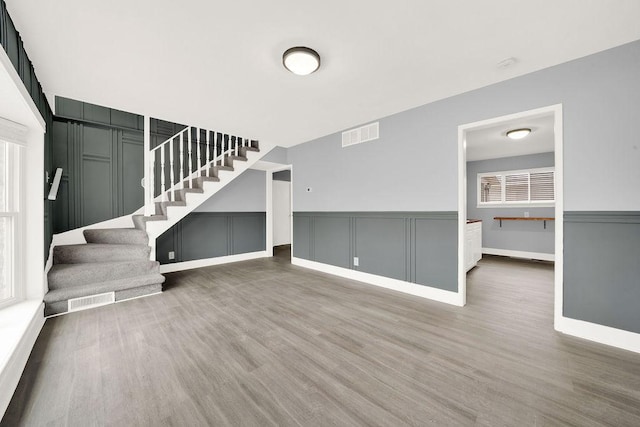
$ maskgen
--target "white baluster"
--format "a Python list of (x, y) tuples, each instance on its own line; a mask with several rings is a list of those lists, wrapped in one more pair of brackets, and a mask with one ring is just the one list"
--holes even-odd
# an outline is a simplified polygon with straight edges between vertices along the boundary
[(238, 156), (239, 154), (239, 150), (238, 137), (234, 137), (235, 149), (235, 155)]
[(151, 200), (150, 199), (151, 207), (151, 215), (155, 215), (155, 167), (156, 163), (155, 158), (155, 151), (152, 151), (150, 158), (150, 172), (148, 176), (150, 190)]
[(179, 157), (179, 159), (180, 165), (179, 163), (180, 172), (179, 177), (180, 179), (178, 188), (184, 188), (184, 133), (183, 131), (180, 135)]
[[(198, 128), (196, 128), (196, 132), (197, 138), (196, 136), (197, 152), (197, 165), (196, 170), (199, 171), (202, 165), (201, 161), (201, 157), (200, 136), (201, 130)], [(198, 172), (198, 176), (200, 176), (200, 172)]]
[[(170, 141), (170, 151), (169, 155), (170, 161), (170, 188), (174, 186), (175, 182), (174, 161), (174, 139), (173, 137)], [(172, 198), (173, 201), (175, 199), (172, 194), (171, 198)]]
[(165, 151), (166, 147), (167, 146), (163, 145), (159, 147), (160, 153), (160, 175), (161, 193), (162, 197), (161, 198), (162, 201), (166, 201), (166, 193), (165, 170)]
[(205, 165), (209, 166), (210, 147), (210, 133), (207, 129), (206, 134), (206, 142), (205, 161)]
[(215, 160), (215, 164), (213, 165), (217, 165), (217, 139), (215, 131), (213, 134), (213, 145), (214, 143), (213, 159)]
[[(190, 126), (188, 129), (188, 158), (189, 164), (188, 162), (187, 176), (190, 176), (192, 172), (193, 165), (192, 160), (192, 129)], [(191, 187), (191, 181), (188, 186)]]

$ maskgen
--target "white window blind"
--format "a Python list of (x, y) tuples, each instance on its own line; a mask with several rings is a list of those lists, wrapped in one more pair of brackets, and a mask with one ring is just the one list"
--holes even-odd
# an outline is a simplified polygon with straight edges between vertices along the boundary
[(483, 176), (480, 180), (481, 200), (483, 203), (490, 202), (502, 202), (502, 175), (490, 175), (488, 176)]
[(554, 168), (538, 168), (536, 169), (482, 173), (477, 175), (478, 191), (478, 206), (512, 206), (523, 205), (552, 206), (555, 201), (554, 174)]
[(530, 173), (531, 201), (542, 201), (555, 200), (554, 173), (553, 171), (546, 172)]

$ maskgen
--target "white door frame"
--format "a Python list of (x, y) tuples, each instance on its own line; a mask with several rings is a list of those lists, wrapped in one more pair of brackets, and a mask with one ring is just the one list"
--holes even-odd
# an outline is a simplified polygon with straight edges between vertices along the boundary
[(549, 106), (458, 126), (458, 289), (461, 305), (466, 304), (466, 272), (464, 264), (465, 244), (465, 236), (467, 213), (466, 132), (485, 128), (508, 120), (553, 115), (554, 119), (554, 141), (555, 187), (556, 196), (555, 207), (555, 233), (554, 306), (554, 329), (560, 330), (562, 321), (563, 293), (563, 213), (564, 209), (563, 192), (563, 116), (562, 103)]
[(293, 219), (292, 215), (293, 207), (293, 190), (292, 192), (293, 178), (292, 165), (284, 165), (266, 170), (266, 254), (267, 257), (273, 257), (273, 173), (285, 170), (291, 170), (291, 182), (290, 213), (292, 220), (291, 219), (290, 233), (292, 243), (293, 241)]

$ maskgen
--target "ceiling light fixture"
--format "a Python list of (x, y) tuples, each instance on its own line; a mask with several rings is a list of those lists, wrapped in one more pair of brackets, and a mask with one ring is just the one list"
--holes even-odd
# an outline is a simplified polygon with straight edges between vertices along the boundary
[(511, 130), (506, 133), (507, 137), (514, 140), (518, 140), (523, 138), (527, 136), (527, 135), (531, 133), (531, 129), (529, 128), (521, 128), (517, 129)]
[(308, 75), (316, 71), (320, 65), (320, 56), (316, 51), (307, 47), (300, 47), (293, 47), (285, 51), (283, 55), (283, 64), (286, 69), (295, 74), (303, 76)]

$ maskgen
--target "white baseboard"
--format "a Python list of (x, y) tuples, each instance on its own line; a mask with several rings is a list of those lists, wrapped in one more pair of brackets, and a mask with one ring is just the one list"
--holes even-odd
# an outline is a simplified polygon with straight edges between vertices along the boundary
[(555, 326), (556, 330), (565, 334), (588, 340), (634, 352), (640, 353), (640, 334), (614, 328), (585, 321), (564, 317), (563, 316)]
[(483, 246), (482, 251), (483, 254), (513, 257), (520, 258), (540, 260), (547, 261), (554, 261), (555, 259), (554, 254), (543, 253), (522, 251), (509, 250), (492, 248), (484, 248)]
[(431, 287), (363, 272), (316, 262), (294, 257), (292, 257), (292, 264), (334, 275), (401, 292), (453, 305), (460, 306), (464, 306), (462, 295), (458, 293), (439, 289)]
[(188, 261), (176, 263), (166, 264), (160, 266), (160, 273), (167, 273), (192, 269), (205, 267), (229, 263), (267, 257), (267, 251), (259, 251), (257, 252), (253, 252), (241, 254), (218, 257), (205, 259)]
[(12, 332), (6, 341), (3, 334), (2, 347), (8, 354), (0, 360), (0, 420), (4, 416), (27, 362), (39, 334), (45, 322), (44, 314), (44, 304), (40, 301), (26, 301), (4, 309), (2, 315), (7, 315), (11, 317)]

